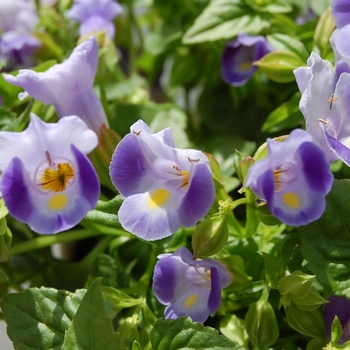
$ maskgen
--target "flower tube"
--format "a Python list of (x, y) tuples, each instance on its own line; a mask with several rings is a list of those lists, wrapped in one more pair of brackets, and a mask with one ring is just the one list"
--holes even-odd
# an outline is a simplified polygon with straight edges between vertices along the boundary
[(299, 129), (295, 129), (284, 142), (267, 139), (268, 150), (268, 154), (265, 158), (254, 163), (249, 169), (247, 177), (244, 185), (246, 187), (250, 186), (254, 193), (263, 200), (266, 201), (270, 211), (276, 218), (289, 225), (298, 226), (305, 225), (318, 219), (324, 211), (325, 207), (325, 196), (330, 191), (333, 181), (333, 176), (323, 153), (312, 141), (312, 137), (306, 131)]
[(118, 145), (113, 155), (110, 167), (110, 174), (112, 182), (115, 187), (125, 199), (118, 213), (121, 225), (128, 231), (146, 240), (157, 240), (173, 234), (180, 226), (190, 227), (207, 214), (214, 201), (215, 195), (215, 190), (208, 158), (202, 152), (190, 149), (184, 150), (174, 148), (174, 143), (170, 129), (165, 129), (156, 134), (142, 121), (140, 120), (131, 126), (131, 133), (125, 136)]
[(93, 85), (97, 67), (98, 59), (98, 45), (95, 37), (92, 36), (87, 40), (74, 49), (71, 55), (67, 60), (60, 64), (55, 65), (46, 71), (38, 73), (30, 70), (20, 70), (16, 77), (7, 74), (3, 74), (6, 81), (14, 85), (21, 87), (30, 95), (34, 98), (40, 100), (44, 105), (52, 104), (55, 108), (57, 113), (60, 118), (70, 115), (75, 115), (79, 117), (93, 130), (99, 135), (102, 124), (109, 125), (101, 103), (93, 89)]
[(252, 36), (244, 33), (238, 34), (237, 41), (228, 41), (222, 56), (222, 62), (221, 73), (225, 82), (234, 86), (240, 86), (246, 83), (252, 76), (257, 69), (257, 67), (253, 65), (253, 62), (257, 61), (273, 50), (273, 49), (263, 36)]
[(98, 141), (95, 133), (89, 129), (83, 121), (74, 115), (60, 119), (57, 124), (47, 124), (35, 115), (31, 113), (31, 120), (27, 129), (20, 133), (0, 131), (0, 168), (2, 172), (1, 183), (1, 191), (7, 207), (11, 215), (18, 220), (28, 224), (34, 232), (46, 234), (55, 233), (71, 228), (82, 220), (88, 211), (94, 209), (99, 196), (100, 191), (98, 179), (94, 169), (86, 155), (96, 147)]
[(344, 72), (335, 80), (331, 69), (327, 61), (321, 59), (319, 55), (312, 53), (308, 61), (308, 67), (300, 67), (294, 71), (297, 83), (302, 95), (299, 106), (306, 120), (306, 129), (312, 136), (314, 141), (324, 152), (328, 163), (340, 159), (350, 167), (350, 121), (348, 112), (350, 108), (350, 74)]
[(233, 275), (222, 262), (208, 259), (202, 260), (194, 260), (193, 256), (188, 249), (182, 247), (172, 254), (163, 254), (158, 256), (159, 260), (155, 266), (153, 280), (153, 290), (156, 297), (162, 305), (167, 305), (164, 314), (166, 319), (174, 319), (181, 316), (190, 316), (194, 322), (205, 322), (210, 314), (215, 314), (221, 303), (221, 290), (231, 284), (233, 280)]
[(115, 34), (115, 28), (113, 20), (122, 13), (122, 6), (114, 0), (75, 0), (71, 9), (67, 13), (68, 17), (81, 23), (79, 30), (80, 32), (80, 37), (97, 31), (105, 31), (110, 39), (113, 39)]

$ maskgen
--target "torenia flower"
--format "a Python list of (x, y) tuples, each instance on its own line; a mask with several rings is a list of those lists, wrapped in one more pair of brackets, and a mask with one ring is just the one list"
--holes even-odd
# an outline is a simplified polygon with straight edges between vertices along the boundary
[(70, 57), (63, 63), (57, 64), (46, 71), (38, 73), (30, 70), (20, 70), (16, 77), (6, 74), (3, 75), (6, 81), (12, 84), (23, 88), (30, 95), (36, 99), (40, 100), (44, 105), (53, 104), (60, 118), (71, 115), (75, 115), (79, 117), (93, 130), (98, 134), (102, 125), (108, 126), (107, 119), (101, 103), (93, 89), (93, 84), (98, 62), (98, 45), (95, 37), (92, 36), (86, 41), (76, 47)]
[(0, 37), (0, 54), (7, 62), (5, 68), (7, 70), (16, 68), (16, 65), (27, 66), (32, 63), (30, 56), (41, 44), (39, 40), (35, 38), (32, 34), (39, 20), (36, 11), (34, 1), (30, 0), (0, 0), (0, 32), (2, 33)]
[(31, 120), (27, 129), (21, 133), (7, 132), (0, 132), (0, 170), (2, 171), (1, 190), (6, 205), (11, 215), (18, 220), (27, 223), (36, 233), (56, 233), (70, 228), (79, 223), (90, 209), (94, 208), (98, 199), (100, 190), (97, 175), (86, 155), (96, 147), (98, 141), (95, 133), (89, 129), (83, 121), (74, 115), (60, 119), (57, 124), (47, 124), (35, 115), (31, 113)]
[(240, 86), (246, 83), (252, 76), (257, 69), (257, 67), (253, 65), (253, 62), (258, 60), (273, 50), (273, 49), (263, 36), (253, 36), (243, 33), (238, 35), (237, 40), (227, 42), (225, 49), (222, 55), (222, 62), (221, 73), (224, 81), (234, 86)]
[(174, 148), (174, 143), (170, 128), (164, 129), (155, 135), (143, 121), (140, 120), (131, 126), (131, 133), (125, 136), (118, 145), (113, 155), (110, 167), (110, 175), (113, 184), (125, 199), (118, 213), (121, 225), (128, 231), (146, 240), (157, 240), (173, 234), (180, 226), (191, 227), (207, 213), (214, 202), (215, 192), (209, 161), (202, 152), (190, 149), (184, 150)]
[(327, 61), (323, 60), (316, 54), (312, 53), (308, 61), (308, 67), (302, 67), (295, 70), (294, 72), (299, 89), (302, 93), (302, 97), (299, 106), (306, 120), (306, 129), (312, 136), (314, 141), (324, 152), (328, 162), (332, 162), (337, 159), (341, 159), (346, 164), (350, 167), (350, 121), (348, 112), (350, 108), (350, 74), (344, 72), (335, 80), (331, 69)]
[(330, 294), (328, 298), (329, 303), (325, 305), (324, 316), (326, 327), (327, 336), (330, 341), (331, 339), (331, 334), (332, 324), (334, 320), (335, 316), (337, 316), (339, 320), (342, 327), (342, 334), (338, 342), (339, 345), (343, 345), (346, 342), (350, 340), (350, 300), (343, 296), (337, 296)]
[(122, 12), (122, 6), (113, 0), (75, 0), (73, 5), (71, 9), (67, 12), (67, 16), (70, 18), (80, 22), (81, 24), (79, 29), (81, 37), (82, 36), (98, 31), (105, 31), (110, 39), (114, 39), (115, 29), (113, 19), (120, 15)]
[(270, 211), (273, 215), (283, 222), (289, 225), (298, 226), (305, 225), (318, 219), (322, 214), (325, 208), (325, 195), (330, 191), (333, 181), (333, 177), (328, 164), (321, 149), (312, 142), (312, 137), (306, 131), (299, 129), (295, 129), (287, 138), (284, 142), (267, 139), (268, 150), (268, 154), (265, 158), (254, 163), (249, 169), (245, 184), (245, 187), (251, 186), (254, 193), (262, 199), (266, 201)]
[(181, 316), (190, 316), (194, 322), (205, 322), (210, 314), (215, 314), (221, 303), (221, 290), (231, 284), (234, 278), (231, 272), (229, 272), (225, 265), (219, 261), (207, 259), (203, 260), (195, 260), (192, 254), (184, 246), (172, 254), (163, 254), (158, 256), (159, 260), (155, 267), (153, 279), (153, 290), (156, 297), (162, 305), (167, 305), (165, 312), (165, 319), (174, 319)]

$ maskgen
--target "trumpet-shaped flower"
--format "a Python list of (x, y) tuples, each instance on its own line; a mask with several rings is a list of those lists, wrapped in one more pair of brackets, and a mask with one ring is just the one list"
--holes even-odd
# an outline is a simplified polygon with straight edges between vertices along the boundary
[(41, 45), (40, 41), (33, 36), (32, 33), (39, 20), (36, 12), (34, 1), (20, 0), (0, 0), (0, 54), (7, 62), (5, 68), (8, 70), (16, 68), (16, 64), (22, 67), (29, 66), (32, 62), (30, 57), (35, 50)]
[(98, 141), (95, 133), (89, 129), (83, 121), (74, 115), (60, 119), (57, 124), (47, 124), (35, 115), (31, 113), (31, 120), (27, 129), (20, 133), (0, 131), (0, 168), (2, 172), (1, 183), (1, 191), (7, 207), (11, 215), (18, 220), (27, 223), (35, 232), (47, 234), (67, 230), (80, 222), (89, 210), (95, 207), (100, 192), (98, 179), (94, 169), (86, 155), (96, 147)]
[(322, 60), (317, 54), (312, 53), (308, 61), (308, 67), (300, 67), (294, 71), (297, 83), (302, 96), (299, 106), (306, 120), (306, 129), (312, 136), (315, 143), (322, 149), (325, 154), (327, 161), (331, 162), (337, 159), (341, 159), (345, 164), (350, 165), (350, 120), (348, 112), (350, 108), (350, 74), (345, 72), (335, 79), (327, 61)]
[(215, 314), (221, 303), (221, 290), (231, 284), (234, 277), (224, 264), (219, 261), (207, 259), (203, 260), (194, 260), (193, 256), (188, 249), (182, 247), (172, 254), (163, 254), (158, 256), (159, 260), (155, 266), (153, 280), (153, 291), (160, 303), (167, 306), (165, 310), (165, 319), (174, 319), (181, 316), (190, 316), (194, 322), (205, 322), (210, 314)]
[(96, 31), (106, 31), (107, 35), (110, 39), (114, 39), (115, 28), (113, 20), (122, 13), (122, 6), (114, 0), (75, 0), (73, 5), (71, 9), (66, 13), (68, 17), (77, 21), (81, 23), (79, 30), (81, 36), (86, 35), (92, 33)]
[(23, 88), (30, 95), (44, 104), (52, 104), (55, 108), (60, 118), (70, 115), (75, 115), (83, 119), (88, 126), (98, 134), (102, 125), (108, 126), (107, 119), (101, 103), (93, 89), (93, 84), (98, 62), (98, 45), (95, 37), (92, 36), (86, 41), (76, 47), (71, 55), (67, 60), (60, 64), (56, 64), (45, 72), (37, 72), (30, 70), (20, 70), (16, 77), (8, 74), (3, 75), (6, 81), (12, 84)]
[(312, 138), (306, 131), (299, 129), (295, 129), (287, 138), (284, 142), (267, 139), (268, 150), (268, 154), (265, 158), (254, 163), (249, 169), (245, 184), (245, 187), (251, 186), (251, 188), (256, 195), (267, 202), (270, 212), (281, 221), (289, 225), (298, 226), (305, 225), (318, 219), (322, 214), (325, 208), (325, 195), (330, 191), (333, 181), (333, 177), (323, 153), (320, 148), (313, 143)]
[(202, 152), (190, 149), (184, 150), (175, 148), (171, 132), (169, 128), (154, 134), (144, 122), (140, 120), (131, 126), (131, 133), (125, 136), (118, 145), (113, 155), (110, 167), (110, 175), (113, 184), (125, 199), (118, 213), (121, 225), (128, 231), (146, 240), (157, 240), (173, 234), (180, 226), (191, 227), (207, 213), (214, 202), (215, 190), (208, 158)]
[(346, 342), (350, 340), (350, 300), (343, 296), (337, 296), (330, 294), (328, 298), (329, 303), (325, 305), (324, 316), (326, 327), (327, 336), (330, 341), (331, 337), (332, 324), (334, 320), (335, 316), (337, 316), (339, 320), (342, 327), (342, 334), (338, 342), (338, 344), (342, 345)]
[(252, 76), (257, 69), (257, 67), (253, 65), (253, 62), (258, 60), (274, 49), (271, 46), (263, 36), (253, 36), (243, 33), (238, 35), (237, 40), (227, 42), (225, 49), (222, 55), (222, 60), (221, 73), (224, 81), (234, 86), (240, 86), (246, 83)]

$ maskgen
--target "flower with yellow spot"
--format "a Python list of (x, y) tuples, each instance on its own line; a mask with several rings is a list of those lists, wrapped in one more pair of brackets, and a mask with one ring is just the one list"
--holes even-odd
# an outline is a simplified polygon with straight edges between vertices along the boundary
[(313, 143), (312, 136), (303, 130), (295, 129), (287, 138), (284, 142), (268, 139), (268, 154), (265, 158), (254, 163), (249, 170), (245, 183), (245, 187), (250, 186), (253, 191), (261, 200), (266, 201), (270, 211), (273, 215), (286, 224), (296, 226), (305, 225), (318, 219), (322, 214), (325, 208), (325, 196), (330, 191), (333, 181), (333, 177), (324, 154), (320, 148)]
[(181, 316), (190, 316), (194, 322), (205, 322), (210, 314), (215, 314), (221, 303), (221, 290), (231, 284), (234, 278), (232, 274), (223, 263), (217, 260), (203, 259), (205, 260), (195, 260), (193, 256), (187, 248), (182, 247), (172, 254), (163, 254), (158, 256), (159, 260), (155, 267), (153, 279), (153, 290), (156, 297), (162, 304), (167, 306), (165, 310), (165, 318), (170, 319), (174, 319)]
[(222, 60), (221, 73), (224, 81), (234, 86), (240, 86), (245, 84), (250, 79), (257, 69), (257, 66), (254, 66), (254, 62), (259, 60), (268, 53), (272, 51), (272, 47), (263, 36), (252, 36), (246, 33), (242, 33), (238, 35), (236, 40), (228, 41), (223, 52), (221, 60)]
[(131, 126), (131, 131), (118, 145), (113, 155), (110, 167), (110, 174), (112, 182), (116, 188), (125, 199), (118, 213), (120, 222), (124, 229), (146, 240), (157, 240), (171, 235), (181, 226), (190, 227), (205, 216), (214, 202), (215, 190), (208, 158), (202, 152), (190, 149), (184, 150), (175, 148), (174, 143), (170, 129), (165, 129), (155, 134), (151, 130), (143, 121), (140, 120)]
[(47, 124), (32, 113), (30, 123), (27, 129), (21, 133), (7, 132), (0, 132), (0, 168), (2, 172), (1, 185), (1, 192), (11, 215), (20, 221), (27, 223), (35, 232), (44, 234), (55, 233), (66, 230), (79, 223), (90, 209), (94, 208), (98, 199), (100, 191), (97, 175), (86, 154), (92, 151), (97, 146), (97, 135), (79, 118), (75, 116), (64, 117), (55, 124)]

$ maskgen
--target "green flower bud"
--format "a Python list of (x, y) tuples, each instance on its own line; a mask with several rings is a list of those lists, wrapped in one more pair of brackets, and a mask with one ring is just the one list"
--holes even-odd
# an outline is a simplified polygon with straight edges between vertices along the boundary
[(229, 233), (228, 227), (226, 221), (225, 222), (226, 215), (225, 213), (221, 214), (217, 214), (209, 218), (202, 221), (196, 228), (193, 234), (192, 240), (192, 244), (194, 255), (196, 258), (204, 256), (210, 256), (215, 254), (221, 250), (226, 244), (228, 239)]
[(312, 338), (326, 338), (326, 333), (325, 324), (323, 316), (318, 310), (309, 311), (301, 310), (297, 305), (292, 302), (285, 310), (286, 315), (289, 326), (298, 332), (304, 335), (308, 336)]
[(264, 289), (259, 301), (252, 304), (251, 305), (245, 317), (246, 329), (252, 343), (259, 349), (267, 349), (278, 340), (279, 332), (278, 325), (274, 311), (271, 305), (268, 301), (268, 293), (267, 289)]

